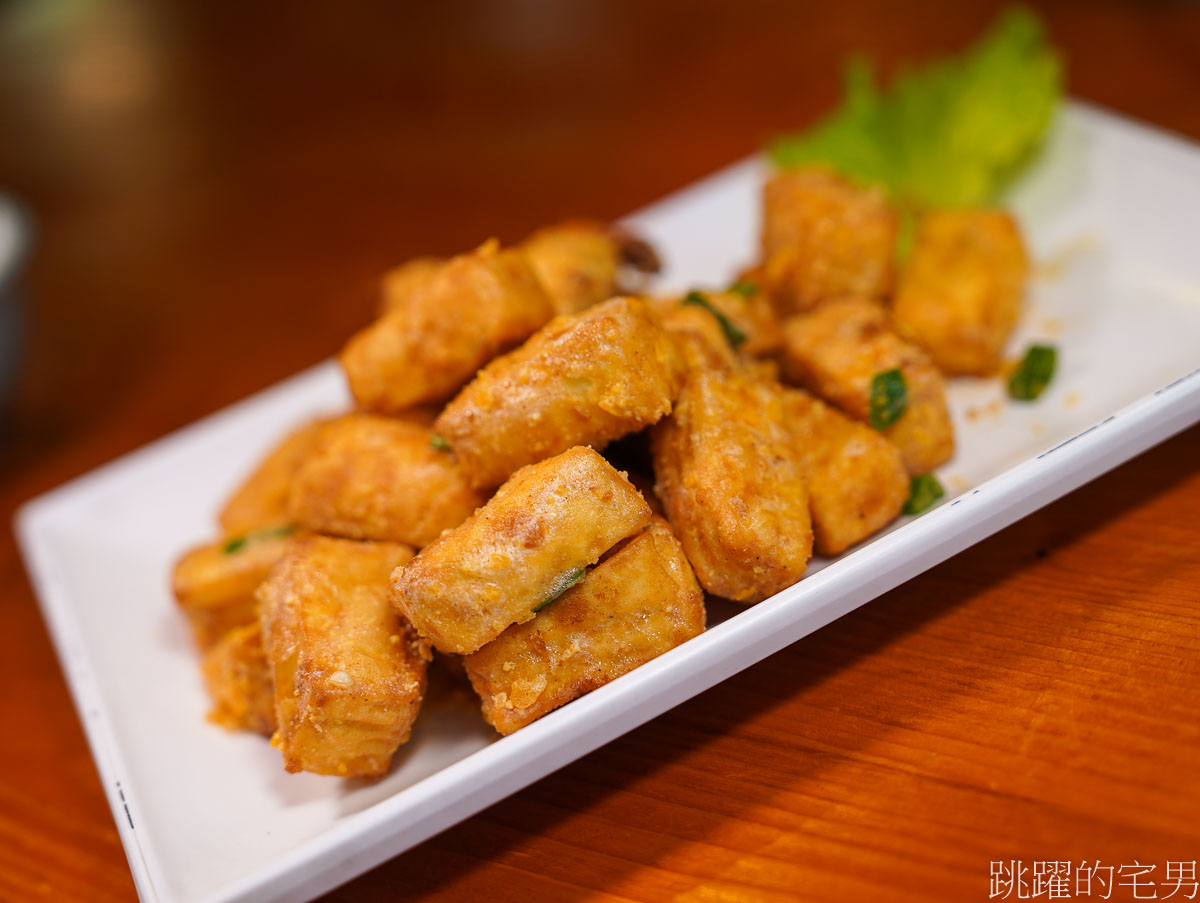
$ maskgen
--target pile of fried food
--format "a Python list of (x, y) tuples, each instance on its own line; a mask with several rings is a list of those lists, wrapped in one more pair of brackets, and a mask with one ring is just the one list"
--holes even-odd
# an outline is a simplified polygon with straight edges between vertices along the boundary
[(384, 276), (380, 317), (346, 344), (340, 358), (357, 410), (303, 426), (273, 451), (222, 509), (220, 541), (188, 552), (175, 567), (173, 592), (194, 626), (216, 723), (271, 735), (288, 771), (364, 777), (382, 775), (418, 716), (435, 652), (467, 675), (489, 724), (505, 735), (701, 633), (705, 626), (705, 592), (750, 605), (799, 581), (812, 554), (836, 555), (894, 521), (923, 477), (954, 454), (943, 375), (994, 374), (1017, 317), (1030, 266), (1012, 217), (992, 209), (935, 212), (919, 218), (903, 271), (895, 263), (898, 217), (879, 190), (854, 186), (826, 169), (808, 168), (778, 172), (765, 186), (761, 260), (726, 289), (657, 298), (629, 293), (628, 275), (657, 268), (652, 249), (621, 230), (579, 221), (544, 230), (508, 249), (493, 241), (450, 260), (418, 259)]

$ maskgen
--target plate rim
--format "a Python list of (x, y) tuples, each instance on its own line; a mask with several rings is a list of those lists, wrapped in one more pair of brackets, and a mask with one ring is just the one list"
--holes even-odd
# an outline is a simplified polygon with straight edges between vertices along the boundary
[[(1200, 367), (1125, 406), (1068, 439), (1005, 470), (921, 516), (853, 550), (797, 584), (513, 734), (476, 751), (359, 812), (347, 816), (253, 871), (198, 900), (208, 903), (260, 900), (303, 901), (329, 890), (417, 844), (692, 697), (1200, 421)], [(14, 515), (14, 533), (120, 835), (139, 896), (144, 900), (170, 901), (152, 837), (139, 835), (137, 799), (121, 782), (128, 771), (92, 674), (90, 658), (54, 557), (52, 530), (65, 504), (147, 459), (185, 443), (220, 419), (263, 406), (337, 366), (330, 358), (99, 466), (19, 505)], [(1184, 153), (1194, 163), (1200, 155), (1200, 143), (1089, 103), (1071, 99), (1062, 112), (1155, 140), (1161, 149)], [(762, 162), (757, 153), (722, 168), (621, 219), (629, 221), (682, 200), (685, 195)]]

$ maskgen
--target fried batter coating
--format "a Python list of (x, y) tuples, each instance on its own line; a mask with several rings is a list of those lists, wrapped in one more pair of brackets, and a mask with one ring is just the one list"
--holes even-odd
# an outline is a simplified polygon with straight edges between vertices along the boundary
[(705, 624), (704, 598), (690, 566), (668, 524), (656, 516), (649, 527), (599, 563), (580, 582), (524, 624), (509, 626), (498, 638), (464, 659), (467, 673), (482, 702), (484, 718), (505, 736), (560, 706), (611, 681), (702, 632)]
[(743, 360), (777, 353), (782, 346), (779, 323), (764, 293), (747, 283), (748, 295), (736, 291), (706, 292), (689, 292), (686, 296), (657, 299), (654, 305), (665, 325), (675, 338), (691, 368), (738, 368)]
[(316, 443), (328, 421), (323, 419), (310, 423), (291, 433), (265, 457), (255, 470), (227, 502), (219, 516), (221, 528), (225, 534), (240, 534), (262, 527), (288, 522), (288, 500), (291, 483), (300, 464)]
[(688, 370), (738, 370), (741, 366), (741, 359), (726, 336), (717, 318), (701, 307), (681, 304), (678, 299), (663, 299), (655, 304), (664, 326), (675, 342)]
[(443, 531), (462, 523), (485, 499), (468, 486), (463, 472), (452, 456), (431, 446), (432, 432), (429, 428), (377, 415), (353, 414), (332, 421), (295, 476), (290, 507), (292, 520), (312, 531), (352, 538), (395, 541), (420, 547), (429, 543)]
[(600, 449), (611, 440), (638, 430), (668, 414), (682, 381), (683, 363), (673, 342), (649, 307), (639, 298), (616, 298), (575, 315), (556, 318), (520, 348), (491, 362), (446, 408), (433, 426), (451, 445), (473, 486), (494, 487), (520, 468), (584, 443)]
[(580, 218), (536, 231), (521, 244), (553, 302), (557, 314), (573, 314), (622, 293), (622, 267), (628, 267), (645, 272), (658, 272), (658, 257), (647, 243), (621, 228)]
[(990, 375), (1000, 366), (1004, 347), (1017, 321), (1030, 266), (1019, 228), (1011, 215), (999, 210), (976, 209), (930, 212), (920, 218), (912, 253), (892, 308), (897, 331), (925, 349), (937, 366), (948, 375)]
[(781, 325), (766, 293), (757, 284), (741, 283), (746, 292), (732, 290), (705, 292), (701, 293), (704, 299), (734, 325), (744, 338), (737, 346), (737, 351), (742, 355), (754, 358), (773, 355), (782, 349)]
[(394, 413), (418, 404), (440, 401), (452, 396), (486, 361), (524, 340), (553, 316), (553, 305), (537, 278), (523, 250), (515, 248), (501, 250), (493, 240), (473, 252), (455, 257), (397, 301), (390, 311), (349, 340), (339, 357), (358, 407), (379, 413)]
[(604, 224), (583, 220), (576, 220), (536, 231), (520, 245), (525, 250), (536, 273), (553, 301), (557, 314), (576, 313), (617, 294), (617, 279), (621, 260), (618, 245)]
[(213, 706), (208, 715), (209, 720), (229, 730), (245, 730), (270, 736), (276, 728), (274, 689), (271, 670), (263, 649), (260, 622), (256, 621), (231, 631), (206, 653), (202, 663), (202, 671)]
[(902, 339), (890, 326), (886, 312), (876, 303), (862, 299), (845, 299), (827, 304), (814, 313), (789, 319), (785, 324), (784, 372), (789, 380), (802, 385), (857, 420), (869, 422), (872, 381), (877, 374), (899, 368), (907, 389), (907, 408), (904, 414), (882, 434), (899, 448), (909, 474), (928, 473), (949, 459), (954, 453), (953, 428), (946, 404), (943, 377), (922, 350)]
[(763, 266), (761, 275), (781, 316), (812, 310), (828, 299), (850, 294), (880, 299), (891, 291), (893, 276), (893, 259), (897, 226), (896, 217), (879, 189), (855, 187), (829, 170), (818, 168), (802, 168), (779, 171), (767, 182), (764, 191)]
[(172, 589), (177, 602), (190, 620), (197, 644), (207, 650), (230, 631), (257, 621), (257, 604), (254, 597), (255, 591), (287, 549), (292, 531), (287, 525), (228, 537), (220, 541), (193, 549), (183, 555), (174, 567)]
[(816, 553), (826, 556), (836, 555), (887, 525), (899, 514), (909, 494), (910, 481), (898, 448), (867, 425), (851, 419), (802, 390), (788, 389), (784, 391), (784, 415), (797, 447), (802, 451), (809, 492)]
[(426, 256), (412, 259), (388, 271), (381, 280), (380, 316), (405, 305), (409, 296), (416, 292), (422, 291), (447, 262), (444, 258)]
[(591, 566), (614, 544), (645, 527), (652, 515), (649, 506), (627, 479), (591, 448), (575, 447), (554, 458), (522, 468), (499, 489), (493, 498), (462, 525), (440, 537), (392, 576), (393, 600), (400, 611), (439, 651), (468, 654), (499, 636), (510, 624), (528, 621), (538, 606), (561, 591), (582, 569)]
[(813, 538), (802, 458), (785, 426), (781, 388), (743, 376), (713, 372), (691, 373), (671, 415), (651, 430), (657, 492), (702, 586), (711, 593), (745, 603), (758, 602), (796, 582), (803, 574), (812, 551)]
[(273, 673), (277, 728), (271, 742), (281, 750), (287, 771), (362, 777), (384, 774), (397, 747), (407, 740), (425, 692), (428, 652), (388, 602), (388, 576), (413, 553), (403, 544), (366, 542), (311, 536), (296, 541), (259, 590), (264, 648)]

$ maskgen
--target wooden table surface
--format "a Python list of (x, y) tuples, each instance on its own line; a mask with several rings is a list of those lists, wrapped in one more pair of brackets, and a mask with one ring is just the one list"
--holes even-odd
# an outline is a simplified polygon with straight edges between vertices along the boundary
[[(19, 502), (326, 357), (370, 315), (372, 278), (412, 254), (457, 252), (494, 233), (507, 241), (565, 215), (619, 216), (750, 152), (772, 134), (802, 124), (835, 100), (839, 59), (860, 48), (885, 63), (959, 47), (987, 24), (996, 6), (946, 2), (800, 5), (786, 2), (503, 2), (295, 4), (38, 1), (0, 3), (0, 191), (18, 194), (37, 217), (24, 362), (4, 408), (0, 500), (6, 522)], [(1102, 865), (1154, 864), (1159, 899), (1167, 864), (1200, 858), (1200, 468), (1200, 428), (1192, 430), (563, 770), (334, 892), (329, 900), (987, 900), (991, 860), (1100, 860)], [(11, 535), (0, 540), (0, 899), (133, 900), (124, 853)], [(1200, 7), (1182, 3), (1044, 3), (1056, 41), (1068, 52), (1073, 93), (1200, 140)], [(1110, 898), (1134, 899), (1128, 884)]]

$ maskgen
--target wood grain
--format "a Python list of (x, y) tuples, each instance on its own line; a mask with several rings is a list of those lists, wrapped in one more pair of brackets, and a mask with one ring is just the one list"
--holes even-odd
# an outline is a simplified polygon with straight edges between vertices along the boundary
[[(0, 504), (8, 517), (20, 501), (324, 358), (370, 314), (372, 278), (411, 254), (455, 252), (493, 234), (509, 240), (562, 215), (619, 216), (750, 152), (770, 135), (805, 122), (835, 99), (839, 59), (862, 48), (892, 67), (900, 60), (957, 47), (982, 29), (998, 5), (942, 2), (803, 4), (781, 2), (626, 2), (283, 5), (114, 1), (102, 4), (12, 3), (0, 6), (0, 189), (20, 195), (38, 219), (25, 358), (0, 420)], [(1191, 431), (329, 896), (329, 900), (986, 900), (990, 860), (1047, 859), (1164, 862), (1200, 856), (1200, 624), (1200, 430)], [(0, 540), (0, 899), (117, 901), (135, 898), (122, 850), (73, 709), (9, 534)], [(1073, 93), (1200, 139), (1200, 8), (1186, 3), (1038, 3), (1069, 58)]]

